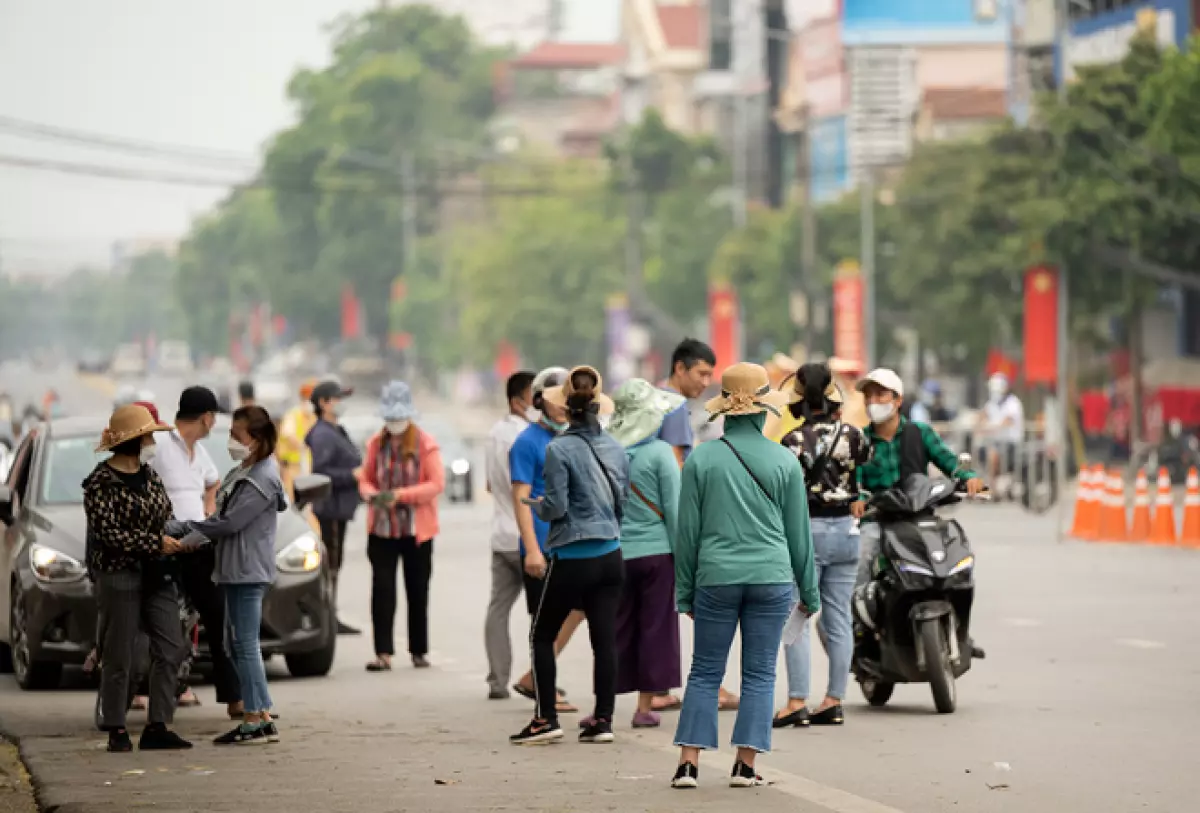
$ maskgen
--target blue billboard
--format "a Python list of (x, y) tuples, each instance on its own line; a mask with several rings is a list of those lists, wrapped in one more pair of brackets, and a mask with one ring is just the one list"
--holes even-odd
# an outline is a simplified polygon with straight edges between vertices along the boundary
[(1009, 16), (1012, 0), (843, 0), (843, 41), (846, 46), (882, 45), (994, 44), (1008, 42), (1011, 28)]
[[(1116, 63), (1126, 55), (1130, 42), (1140, 30), (1152, 30), (1160, 46), (1185, 47), (1192, 28), (1191, 0), (1141, 0), (1114, 10), (1087, 16), (1074, 20), (1069, 28), (1069, 36), (1066, 46), (1068, 72), (1068, 80), (1074, 76), (1075, 68), (1082, 65)], [(1063, 62), (1056, 49), (1056, 75), (1061, 81)]]
[(849, 169), (847, 117), (843, 115), (821, 119), (814, 119), (810, 127), (810, 162), (809, 171), (812, 184), (814, 202), (825, 203), (841, 197), (851, 186)]

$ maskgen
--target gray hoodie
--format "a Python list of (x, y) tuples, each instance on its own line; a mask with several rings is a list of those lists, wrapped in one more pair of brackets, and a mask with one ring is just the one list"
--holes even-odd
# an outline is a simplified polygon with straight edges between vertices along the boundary
[(275, 558), (276, 514), (287, 509), (287, 504), (276, 461), (271, 457), (249, 467), (237, 466), (227, 474), (218, 492), (216, 513), (204, 520), (183, 523), (169, 522), (167, 533), (178, 532), (181, 527), (190, 532), (184, 544), (208, 541), (216, 544), (216, 562), (213, 578), (217, 584), (272, 584), (276, 575)]

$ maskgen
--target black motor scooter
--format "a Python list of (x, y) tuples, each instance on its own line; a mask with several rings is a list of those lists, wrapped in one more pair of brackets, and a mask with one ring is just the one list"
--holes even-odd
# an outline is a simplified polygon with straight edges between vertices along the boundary
[[(973, 644), (968, 630), (974, 593), (974, 556), (964, 531), (957, 521), (937, 516), (936, 509), (959, 502), (965, 497), (965, 483), (910, 473), (898, 486), (872, 495), (866, 519), (879, 522), (882, 532), (879, 558), (872, 566), (872, 581), (855, 589), (853, 604), (855, 644), (851, 668), (869, 704), (882, 707), (889, 701), (896, 683), (929, 683), (938, 713), (953, 713), (957, 701), (955, 680), (971, 668), (972, 658), (984, 655)], [(959, 457), (959, 472), (969, 468), (970, 456)]]

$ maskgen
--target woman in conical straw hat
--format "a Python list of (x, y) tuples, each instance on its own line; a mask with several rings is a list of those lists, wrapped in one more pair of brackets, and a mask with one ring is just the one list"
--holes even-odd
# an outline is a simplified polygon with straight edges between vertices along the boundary
[(763, 784), (755, 769), (756, 755), (770, 750), (776, 663), (784, 625), (793, 606), (794, 584), (800, 587), (801, 611), (811, 614), (821, 605), (814, 573), (813, 552), (803, 472), (790, 452), (762, 435), (765, 415), (778, 412), (783, 399), (771, 389), (766, 369), (758, 365), (739, 362), (722, 374), (721, 393), (705, 406), (714, 418), (724, 416), (724, 437), (698, 447), (684, 467), (675, 551), (677, 608), (695, 620), (693, 659), (674, 743), (682, 749), (672, 786), (686, 788), (698, 784), (699, 751), (717, 748), (718, 693), (734, 635), (740, 626), (742, 645), (742, 697), (732, 737), (738, 753), (729, 783), (738, 788)]

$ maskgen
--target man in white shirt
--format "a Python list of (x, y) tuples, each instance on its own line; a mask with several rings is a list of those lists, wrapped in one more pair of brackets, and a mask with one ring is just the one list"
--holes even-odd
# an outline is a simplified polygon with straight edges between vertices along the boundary
[(1003, 454), (1003, 472), (1011, 477), (1017, 468), (1017, 451), (1024, 438), (1024, 415), (1022, 402), (1010, 389), (1008, 378), (1003, 373), (995, 373), (988, 381), (989, 399), (984, 408), (984, 419), (989, 449), (988, 462), (990, 479), (994, 480), (1000, 473)]
[(529, 426), (531, 414), (537, 415), (532, 406), (532, 384), (536, 374), (521, 370), (509, 377), (506, 386), (509, 413), (494, 425), (490, 432), (486, 449), (486, 486), (493, 499), (493, 515), (491, 535), (492, 556), (491, 561), (492, 590), (485, 623), (485, 644), (489, 665), (489, 699), (507, 699), (510, 695), (508, 686), (512, 665), (512, 652), (509, 631), (511, 609), (524, 589), (523, 570), (519, 547), (520, 537), (511, 496), (510, 451), (518, 436)]
[[(183, 521), (200, 521), (215, 511), (215, 496), (222, 477), (207, 451), (199, 441), (207, 437), (215, 424), (218, 407), (216, 395), (205, 387), (196, 386), (185, 389), (181, 395), (174, 429), (158, 445), (152, 466), (163, 482), (173, 507), (174, 518)], [(225, 625), (224, 601), (212, 578), (215, 562), (215, 550), (211, 545), (179, 556), (181, 586), (202, 621), (213, 664), (213, 676), (218, 702), (227, 704), (228, 712), (241, 714), (240, 686), (236, 672), (225, 653), (222, 636)], [(189, 689), (179, 700), (184, 706), (199, 703)]]

